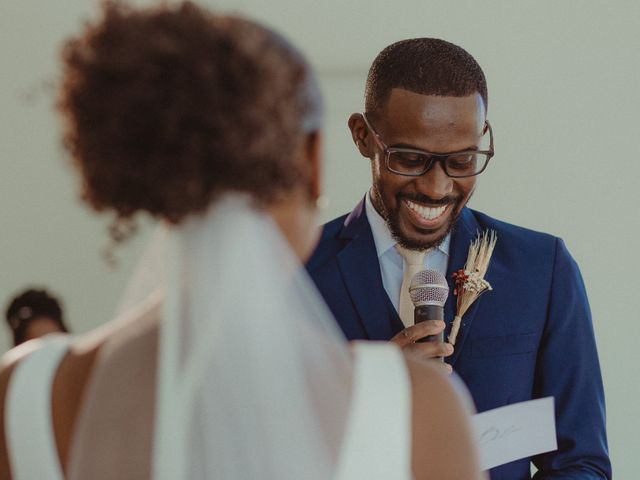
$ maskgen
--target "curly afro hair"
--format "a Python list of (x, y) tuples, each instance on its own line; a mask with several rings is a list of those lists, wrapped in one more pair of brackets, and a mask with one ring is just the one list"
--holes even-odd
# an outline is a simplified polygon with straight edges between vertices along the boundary
[(433, 38), (417, 38), (397, 42), (383, 49), (373, 62), (368, 74), (365, 91), (365, 110), (374, 113), (384, 105), (392, 89), (399, 88), (425, 95), (449, 96), (460, 97), (480, 93), (486, 109), (488, 105), (488, 96), (486, 80), (483, 71), (476, 61), (467, 51), (452, 43)]
[(305, 137), (304, 116), (310, 103), (303, 93), (313, 74), (300, 55), (275, 33), (248, 21), (233, 17), (214, 15), (188, 2), (177, 5), (134, 10), (118, 2), (106, 1), (101, 21), (86, 26), (82, 35), (67, 42), (63, 50), (63, 75), (58, 107), (65, 121), (64, 142), (83, 177), (83, 198), (96, 210), (112, 210), (122, 222), (142, 211), (176, 224), (190, 214), (204, 211), (220, 194), (230, 190), (248, 192), (261, 204), (268, 204), (308, 179), (301, 153)]

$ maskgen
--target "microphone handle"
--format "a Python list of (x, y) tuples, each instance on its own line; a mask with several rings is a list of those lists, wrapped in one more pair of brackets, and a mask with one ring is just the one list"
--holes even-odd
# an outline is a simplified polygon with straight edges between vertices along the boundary
[[(437, 305), (421, 305), (414, 308), (414, 323), (416, 324), (428, 320), (444, 320), (444, 307)], [(417, 343), (438, 341), (436, 342), (444, 342), (444, 333), (443, 331), (436, 335), (430, 335), (416, 341)]]

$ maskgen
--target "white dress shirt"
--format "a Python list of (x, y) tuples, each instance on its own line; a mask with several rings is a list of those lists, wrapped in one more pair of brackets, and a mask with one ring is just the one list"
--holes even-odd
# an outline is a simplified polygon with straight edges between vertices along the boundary
[[(373, 205), (368, 191), (365, 200), (365, 210), (372, 232), (380, 266), (383, 285), (387, 294), (397, 311), (399, 307), (399, 301), (403, 275), (403, 261), (402, 257), (395, 248), (396, 242), (389, 229), (386, 222), (377, 211)], [(425, 269), (435, 270), (446, 276), (449, 255), (450, 233), (438, 247), (429, 251), (425, 256), (424, 263)]]

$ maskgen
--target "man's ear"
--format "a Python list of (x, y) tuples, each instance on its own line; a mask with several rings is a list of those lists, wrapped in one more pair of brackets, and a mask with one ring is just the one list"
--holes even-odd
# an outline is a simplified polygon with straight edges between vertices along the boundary
[(363, 157), (370, 158), (374, 155), (373, 154), (367, 142), (369, 138), (369, 131), (365, 123), (361, 113), (354, 113), (349, 117), (348, 126), (351, 132), (352, 138), (358, 150)]
[(308, 181), (310, 198), (315, 202), (321, 195), (322, 171), (322, 155), (321, 151), (322, 137), (320, 131), (316, 131), (307, 135), (305, 150), (308, 170), (309, 174)]

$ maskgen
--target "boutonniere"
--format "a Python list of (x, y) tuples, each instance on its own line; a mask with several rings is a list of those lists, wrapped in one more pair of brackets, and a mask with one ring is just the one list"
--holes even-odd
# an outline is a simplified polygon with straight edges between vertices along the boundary
[(456, 307), (456, 313), (452, 325), (451, 331), (448, 338), (450, 343), (454, 346), (460, 327), (462, 317), (479, 296), (483, 293), (493, 289), (488, 281), (484, 279), (497, 239), (496, 231), (486, 229), (483, 233), (479, 234), (475, 240), (470, 244), (468, 255), (464, 268), (454, 272), (452, 276), (454, 280), (454, 294), (457, 298)]

